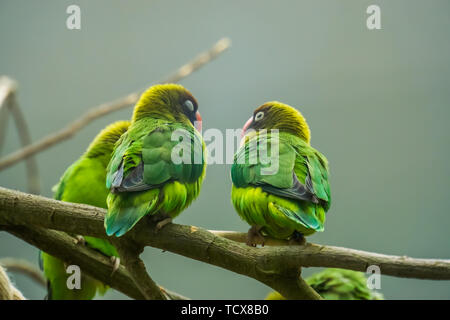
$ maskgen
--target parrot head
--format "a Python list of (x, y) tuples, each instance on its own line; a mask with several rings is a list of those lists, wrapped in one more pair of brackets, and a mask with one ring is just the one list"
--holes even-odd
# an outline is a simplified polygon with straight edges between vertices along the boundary
[(146, 90), (141, 96), (135, 107), (133, 115), (132, 122), (138, 121), (143, 118), (150, 117), (176, 122), (191, 123), (200, 133), (201, 127), (202, 119), (198, 110), (198, 105), (196, 100), (190, 92), (182, 86), (177, 84), (158, 84), (160, 85), (155, 85)]
[(309, 144), (310, 142), (310, 129), (304, 117), (298, 110), (288, 105), (276, 101), (266, 102), (255, 110), (252, 116), (245, 124), (243, 128), (242, 135), (245, 136), (251, 128), (255, 131), (277, 129), (281, 132), (291, 133), (299, 137)]

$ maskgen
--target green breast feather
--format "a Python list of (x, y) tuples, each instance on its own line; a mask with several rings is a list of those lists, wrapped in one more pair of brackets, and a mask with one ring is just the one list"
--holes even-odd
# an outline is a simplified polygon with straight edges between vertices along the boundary
[(331, 200), (328, 179), (328, 165), (325, 157), (302, 140), (290, 134), (284, 133), (274, 136), (269, 133), (253, 137), (242, 146), (235, 155), (234, 163), (231, 170), (231, 176), (233, 183), (232, 201), (241, 217), (252, 225), (261, 225), (265, 227), (263, 231), (275, 237), (285, 237), (295, 230), (304, 233), (319, 231), (323, 231), (324, 214), (329, 208)]
[(187, 207), (198, 194), (205, 169), (205, 150), (202, 138), (193, 128), (179, 123), (169, 123), (154, 119), (143, 119), (138, 122), (136, 127), (131, 129), (118, 143), (109, 166), (107, 176), (107, 187), (111, 190), (108, 199), (108, 212), (105, 222), (106, 234), (121, 236), (133, 227), (143, 216), (161, 213), (174, 217)]

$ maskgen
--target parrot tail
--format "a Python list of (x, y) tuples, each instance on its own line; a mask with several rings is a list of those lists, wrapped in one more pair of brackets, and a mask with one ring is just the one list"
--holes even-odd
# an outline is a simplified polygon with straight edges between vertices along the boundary
[(110, 193), (107, 199), (108, 207), (108, 211), (105, 218), (104, 225), (108, 236), (114, 235), (120, 237), (130, 230), (144, 215), (155, 213), (159, 207), (159, 189), (153, 189), (141, 192), (135, 192), (128, 194), (116, 194)]
[[(305, 227), (313, 230), (318, 232), (322, 232), (324, 230), (324, 226), (322, 221), (316, 217), (315, 210), (314, 210), (316, 206), (309, 206), (303, 209), (309, 209), (305, 213), (302, 209), (304, 208), (299, 208), (299, 210), (293, 211), (278, 205), (275, 205), (276, 208), (294, 222), (299, 223)], [(320, 207), (317, 209), (321, 209)]]

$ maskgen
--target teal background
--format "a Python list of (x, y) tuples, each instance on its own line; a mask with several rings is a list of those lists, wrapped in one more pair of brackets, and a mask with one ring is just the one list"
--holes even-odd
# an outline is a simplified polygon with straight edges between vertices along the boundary
[[(91, 107), (144, 87), (166, 75), (224, 36), (232, 38), (232, 48), (218, 59), (181, 82), (198, 98), (205, 128), (241, 128), (256, 107), (268, 100), (279, 100), (301, 109), (312, 130), (312, 145), (325, 154), (330, 161), (333, 204), (327, 218), (325, 232), (310, 237), (308, 241), (383, 253), (425, 258), (450, 258), (449, 169), (450, 36), (450, 2), (446, 0), (422, 1), (403, 0), (391, 1), (210, 1), (48, 1), (0, 0), (0, 72), (17, 80), (19, 84), (19, 101), (28, 122), (34, 140), (56, 131)], [(217, 299), (262, 299), (270, 289), (256, 281), (215, 267), (148, 247), (143, 257), (154, 279), (163, 286), (192, 298)], [(230, 201), (229, 165), (209, 165), (201, 197), (175, 221), (213, 229), (246, 231), (248, 227), (235, 213)], [(39, 154), (37, 158), (42, 179), (42, 195), (51, 196), (51, 188), (70, 164), (79, 157), (98, 131), (111, 121), (131, 118), (131, 108), (97, 120), (71, 139)], [(388, 299), (450, 299), (449, 281), (430, 281), (382, 276), (382, 291)], [(21, 257), (37, 263), (38, 250), (2, 231), (0, 235), (0, 257)], [(21, 163), (0, 173), (0, 186), (26, 191), (25, 166)], [(13, 275), (15, 283), (28, 299), (43, 299), (45, 290), (21, 275)], [(66, 30), (66, 6), (76, 3), (81, 7), (82, 30), (77, 31)], [(366, 7), (377, 3), (381, 8), (382, 30), (369, 31), (366, 27)], [(19, 148), (19, 139), (10, 122), (3, 156)], [(110, 290), (104, 298), (113, 299), (125, 298), (122, 294)], [(303, 274), (310, 274), (318, 269), (305, 269)]]

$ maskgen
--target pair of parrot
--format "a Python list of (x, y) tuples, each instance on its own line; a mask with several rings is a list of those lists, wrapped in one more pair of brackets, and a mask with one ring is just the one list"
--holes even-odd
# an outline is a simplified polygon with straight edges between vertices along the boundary
[[(55, 190), (55, 200), (89, 204), (107, 209), (104, 225), (107, 235), (120, 237), (131, 229), (143, 216), (150, 216), (157, 224), (157, 228), (162, 228), (186, 208), (199, 195), (206, 168), (206, 147), (201, 135), (201, 119), (197, 102), (191, 93), (182, 86), (174, 84), (154, 85), (143, 93), (136, 105), (130, 122), (124, 121), (112, 124), (100, 132), (80, 159), (66, 170)], [(235, 155), (231, 171), (232, 185), (232, 202), (240, 217), (251, 226), (246, 244), (253, 246), (264, 243), (264, 236), (302, 241), (303, 237), (324, 230), (325, 215), (331, 204), (327, 159), (318, 151), (310, 146), (310, 130), (302, 114), (294, 108), (279, 102), (267, 102), (255, 110), (252, 116), (244, 125), (241, 146)], [(63, 262), (42, 252), (42, 265), (49, 284), (48, 299), (92, 299), (95, 295), (104, 293), (107, 287), (95, 279), (83, 276), (80, 290), (69, 290), (66, 286), (67, 276)], [(117, 252), (107, 240), (85, 237), (85, 244), (110, 257), (117, 257)], [(267, 161), (264, 156), (276, 150), (276, 156)]]

